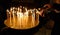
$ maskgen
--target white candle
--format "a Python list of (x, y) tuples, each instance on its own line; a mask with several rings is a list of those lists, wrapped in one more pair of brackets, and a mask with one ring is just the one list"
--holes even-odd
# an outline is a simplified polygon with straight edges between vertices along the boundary
[(18, 11), (19, 13), (20, 9), (18, 6)]
[(12, 26), (11, 16), (12, 12), (12, 7), (10, 10), (10, 26)]
[(27, 27), (28, 17), (28, 12), (26, 7), (25, 10), (27, 12), (24, 13), (25, 17), (25, 27)]
[[(40, 14), (36, 13), (37, 17), (36, 15), (37, 19), (38, 21), (39, 19), (39, 15)], [(37, 10), (36, 8), (36, 12), (40, 12)]]
[(35, 24), (35, 11), (32, 10), (31, 13), (32, 11), (32, 24), (33, 22), (32, 26), (36, 25)]
[(23, 14), (24, 13), (20, 12), (20, 21), (21, 23), (20, 24), (23, 29), (24, 21), (23, 17), (24, 19)]
[(7, 8), (7, 18), (9, 18), (10, 16), (10, 25), (13, 25), (11, 23), (11, 13)]
[(18, 10), (17, 12), (17, 22), (16, 26), (18, 26), (19, 14)]
[(15, 27), (15, 17), (14, 13), (15, 13), (13, 9), (12, 13), (13, 11), (12, 16), (13, 14), (13, 27)]
[(7, 8), (7, 18), (9, 18), (9, 10)]
[(26, 27), (27, 27), (28, 17), (28, 12), (25, 12), (24, 15), (24, 22)]
[(27, 8), (25, 8), (26, 12), (28, 12)]
[(10, 17), (10, 25), (12, 25), (11, 22), (11, 13), (9, 11)]

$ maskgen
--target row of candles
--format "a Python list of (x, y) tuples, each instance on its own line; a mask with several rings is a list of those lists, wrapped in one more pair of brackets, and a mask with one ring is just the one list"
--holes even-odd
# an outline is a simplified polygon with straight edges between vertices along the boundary
[[(35, 14), (38, 12), (39, 12), (36, 8), (32, 9), (27, 9), (27, 7), (23, 7), (22, 6), (18, 7), (11, 7), (9, 11), (9, 9), (7, 9), (7, 18), (10, 18), (10, 25), (14, 24), (12, 25), (15, 26), (16, 18), (14, 17), (17, 17), (17, 23), (21, 28), (21, 25), (24, 25), (24, 28), (26, 26), (30, 19), (29, 16), (32, 16), (32, 22), (31, 22), (34, 26), (36, 18), (39, 22), (39, 15)], [(13, 18), (13, 22), (12, 24), (12, 20)], [(37, 19), (37, 17), (38, 17), (38, 18)]]

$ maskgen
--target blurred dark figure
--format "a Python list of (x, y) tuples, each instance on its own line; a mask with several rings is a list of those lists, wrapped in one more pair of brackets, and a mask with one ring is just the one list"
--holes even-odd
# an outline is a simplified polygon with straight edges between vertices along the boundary
[[(54, 21), (54, 25), (52, 30), (51, 35), (60, 35), (60, 4), (54, 3), (52, 7), (51, 8), (47, 8), (44, 12), (45, 12), (44, 16), (45, 15), (47, 19), (49, 15), (49, 19), (52, 19)], [(48, 4), (48, 6), (49, 6), (49, 5)], [(45, 7), (46, 7), (46, 6), (45, 5)]]
[(46, 25), (46, 24), (50, 19), (48, 14), (50, 13), (50, 9), (52, 6), (48, 3), (49, 4), (44, 4), (44, 6), (39, 10), (41, 11), (37, 12), (40, 16), (39, 17), (40, 24), (39, 22), (40, 28)]
[(56, 3), (53, 5), (54, 9), (54, 13), (52, 19), (53, 19), (55, 23), (51, 33), (51, 35), (60, 35), (60, 4), (56, 4)]

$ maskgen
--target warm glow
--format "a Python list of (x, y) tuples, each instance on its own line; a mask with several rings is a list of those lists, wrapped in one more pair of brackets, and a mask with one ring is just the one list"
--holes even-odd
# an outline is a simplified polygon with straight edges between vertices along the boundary
[[(17, 7), (11, 7), (9, 11), (7, 8), (7, 20), (5, 22), (6, 25), (11, 28), (18, 29), (27, 29), (37, 26), (39, 23), (39, 14), (36, 12), (40, 12), (36, 9), (28, 9), (25, 7), (20, 6), (20, 7), (15, 8)], [(36, 11), (35, 12), (35, 10), (36, 10)], [(8, 14), (9, 14), (9, 15), (8, 16)]]

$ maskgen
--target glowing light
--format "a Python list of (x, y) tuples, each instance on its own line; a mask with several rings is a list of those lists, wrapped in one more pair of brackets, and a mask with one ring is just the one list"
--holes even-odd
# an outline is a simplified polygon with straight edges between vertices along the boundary
[[(10, 15), (9, 16), (10, 16), (10, 20), (8, 22), (10, 21), (10, 26), (11, 28), (15, 28), (15, 29), (27, 29), (27, 28), (31, 28), (37, 25), (39, 20), (38, 18), (39, 16), (35, 16), (35, 15), (40, 15), (38, 14), (40, 12), (36, 8), (35, 9), (27, 9), (26, 7), (22, 7), (22, 6), (16, 8), (16, 7), (12, 7), (10, 8), (10, 11), (8, 9), (7, 12), (10, 12)], [(23, 9), (22, 8), (24, 8), (25, 12), (23, 13), (22, 11)], [(35, 20), (35, 17), (38, 17), (36, 18), (37, 20)], [(35, 12), (38, 12), (38, 13)], [(35, 10), (36, 10), (36, 11)], [(7, 14), (8, 15), (8, 14)]]

